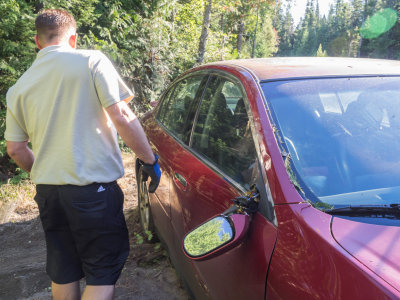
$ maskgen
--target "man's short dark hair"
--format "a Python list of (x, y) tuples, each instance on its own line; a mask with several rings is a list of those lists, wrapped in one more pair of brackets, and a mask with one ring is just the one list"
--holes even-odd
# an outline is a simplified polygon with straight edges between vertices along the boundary
[(74, 17), (65, 10), (55, 9), (47, 9), (40, 11), (35, 21), (35, 25), (37, 32), (38, 37), (41, 41), (45, 43), (53, 41), (57, 41), (63, 38), (68, 32), (72, 28), (76, 31), (76, 23)]

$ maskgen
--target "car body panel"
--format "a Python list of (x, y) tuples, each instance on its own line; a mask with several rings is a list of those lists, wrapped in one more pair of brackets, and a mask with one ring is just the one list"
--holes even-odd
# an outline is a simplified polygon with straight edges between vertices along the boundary
[(271, 263), (267, 283), (266, 299), (396, 299), (396, 290), (356, 260), (339, 245), (331, 235), (331, 216), (320, 211), (305, 203), (300, 204), (280, 205), (275, 206), (278, 222), (278, 238)]
[(249, 70), (261, 81), (266, 80), (274, 80), (295, 78), (314, 77), (345, 76), (364, 76), (380, 74), (393, 75), (400, 75), (400, 61), (393, 61), (377, 59), (364, 59), (344, 58), (322, 57), (286, 57), (284, 58), (245, 59), (239, 60), (234, 60), (218, 62), (213, 65), (219, 65), (240, 66)]
[[(275, 245), (277, 229), (260, 214), (258, 213), (254, 215), (247, 236), (242, 243), (222, 255), (202, 261), (195, 261), (194, 266), (198, 271), (203, 282), (207, 282), (207, 288), (210, 292), (211, 299), (263, 299), (265, 291), (265, 283), (271, 254)], [(234, 287), (240, 282), (240, 290)]]
[(400, 292), (400, 245), (399, 241), (400, 237), (400, 228), (393, 226), (386, 226), (370, 224), (334, 217), (332, 223), (332, 233), (334, 238), (343, 248), (357, 259), (368, 268), (386, 281)]

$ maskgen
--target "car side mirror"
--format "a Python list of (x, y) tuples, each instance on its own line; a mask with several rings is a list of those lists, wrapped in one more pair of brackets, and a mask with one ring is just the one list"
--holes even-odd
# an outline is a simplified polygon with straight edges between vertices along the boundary
[(237, 244), (242, 241), (248, 230), (250, 222), (250, 216), (246, 214), (233, 214), (229, 216), (221, 215), (214, 217), (197, 227), (186, 235), (183, 241), (183, 250), (187, 257), (194, 260), (204, 260), (221, 254), (232, 248)]

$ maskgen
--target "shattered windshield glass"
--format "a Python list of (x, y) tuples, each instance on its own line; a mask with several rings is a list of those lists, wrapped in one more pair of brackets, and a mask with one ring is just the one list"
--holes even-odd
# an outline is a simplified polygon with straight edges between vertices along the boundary
[(300, 185), (315, 196), (324, 204), (324, 208), (331, 208), (349, 205), (382, 205), (400, 203), (400, 77), (355, 77), (353, 78), (331, 78), (265, 82), (262, 87), (278, 133), (283, 152), (289, 152), (292, 165)]

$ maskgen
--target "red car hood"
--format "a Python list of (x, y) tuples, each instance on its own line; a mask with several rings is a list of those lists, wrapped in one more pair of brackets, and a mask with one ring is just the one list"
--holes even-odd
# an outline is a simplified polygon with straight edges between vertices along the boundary
[(367, 267), (400, 292), (400, 227), (375, 225), (351, 221), (342, 218), (334, 217), (332, 223), (332, 233), (337, 242), (347, 251)]

